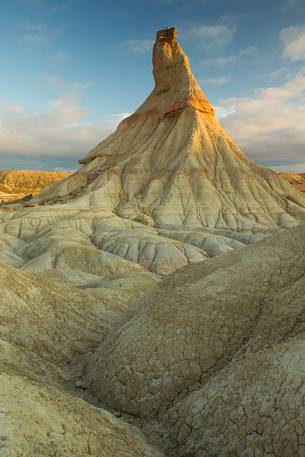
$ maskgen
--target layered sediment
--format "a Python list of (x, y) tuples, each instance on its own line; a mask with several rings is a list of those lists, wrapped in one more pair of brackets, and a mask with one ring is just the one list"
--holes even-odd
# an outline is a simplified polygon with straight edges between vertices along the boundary
[[(6, 457), (64, 457), (68, 456), (135, 457), (195, 457), (304, 456), (304, 406), (305, 283), (304, 278), (305, 196), (278, 174), (251, 162), (218, 123), (213, 108), (192, 74), (189, 61), (177, 41), (175, 28), (158, 32), (153, 52), (154, 90), (132, 116), (122, 121), (114, 133), (98, 145), (82, 160), (80, 169), (26, 202), (0, 206), (0, 361), (2, 394), (0, 400), (0, 454)], [(142, 428), (142, 433), (127, 421)]]
[(69, 176), (72, 173), (62, 172), (34, 171), (21, 170), (4, 170), (0, 172), (0, 202), (12, 201), (26, 198), (30, 198), (40, 193), (48, 186)]

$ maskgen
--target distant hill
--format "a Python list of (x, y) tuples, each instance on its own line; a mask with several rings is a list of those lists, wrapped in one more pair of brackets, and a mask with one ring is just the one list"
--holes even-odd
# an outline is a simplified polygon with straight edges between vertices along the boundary
[(49, 185), (55, 182), (62, 180), (71, 174), (67, 172), (33, 171), (21, 170), (5, 170), (0, 172), (0, 202), (17, 200), (25, 198), (31, 195), (36, 195)]
[(284, 178), (289, 181), (289, 183), (293, 185), (295, 189), (296, 189), (302, 192), (305, 192), (305, 173), (289, 172), (280, 173), (280, 175)]

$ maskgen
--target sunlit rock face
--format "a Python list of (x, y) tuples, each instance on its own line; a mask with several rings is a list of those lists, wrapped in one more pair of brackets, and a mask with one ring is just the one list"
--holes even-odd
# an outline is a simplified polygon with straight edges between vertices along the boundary
[[(0, 455), (6, 457), (65, 457), (69, 456), (130, 457), (209, 457), (304, 456), (304, 416), (305, 284), (304, 280), (305, 254), (304, 196), (276, 173), (251, 163), (218, 124), (213, 109), (192, 75), (188, 60), (177, 42), (175, 28), (158, 32), (153, 54), (154, 90), (142, 106), (82, 160), (82, 169), (58, 183), (52, 184), (39, 195), (24, 203), (0, 205)], [(144, 435), (125, 421), (141, 426)]]
[(18, 170), (4, 170), (0, 172), (0, 202), (11, 201), (33, 196), (38, 194), (46, 187), (53, 183), (61, 180), (70, 175), (70, 173), (66, 172), (31, 171), (26, 170), (22, 171)]
[(297, 190), (303, 192), (305, 192), (305, 173), (289, 172), (284, 172), (279, 174), (285, 179)]
[(155, 88), (146, 100), (133, 115), (122, 121), (116, 132), (93, 149), (81, 162), (84, 166), (69, 179), (45, 192), (37, 199), (37, 203), (71, 199), (75, 195), (81, 195), (85, 205), (113, 212), (119, 216), (145, 224), (160, 227), (174, 227), (211, 228), (235, 230), (263, 230), (278, 226), (287, 227), (295, 224), (298, 216), (304, 213), (305, 200), (274, 172), (252, 164), (222, 128), (215, 117), (214, 110), (193, 76), (188, 59), (176, 39), (176, 31), (170, 30), (158, 34), (153, 51), (153, 69)]
[(273, 171), (254, 165), (233, 142), (217, 121), (214, 110), (193, 76), (188, 59), (177, 42), (175, 29), (167, 29), (158, 33), (153, 51), (153, 69), (155, 89), (133, 115), (122, 121), (113, 134), (94, 148), (81, 162), (83, 166), (77, 172), (58, 183), (54, 183), (37, 196), (22, 206), (4, 208), (0, 215), (0, 260), (30, 271), (46, 274), (56, 270), (56, 278), (63, 277), (72, 284), (98, 283), (100, 279), (115, 274), (143, 273), (163, 276), (191, 263), (199, 262), (257, 240), (272, 230), (294, 226), (305, 216), (305, 197)]

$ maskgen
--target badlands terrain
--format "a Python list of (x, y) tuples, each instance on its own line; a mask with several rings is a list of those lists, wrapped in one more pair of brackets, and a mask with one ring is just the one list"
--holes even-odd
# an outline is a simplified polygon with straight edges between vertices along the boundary
[(0, 202), (16, 200), (31, 197), (40, 193), (45, 187), (70, 175), (70, 173), (64, 172), (31, 171), (25, 170), (24, 171), (18, 170), (0, 170)]
[(153, 51), (153, 71), (156, 87), (134, 114), (121, 122), (117, 130), (82, 159), (79, 171), (51, 185), (27, 201), (2, 205), (0, 209), (0, 357), (1, 375), (0, 418), (0, 457), (88, 457), (241, 457), (304, 457), (305, 453), (305, 248), (305, 196), (279, 174), (251, 162), (217, 122), (214, 110), (193, 76), (187, 58), (177, 41), (175, 28), (158, 32)]
[(287, 172), (285, 173), (280, 173), (280, 175), (286, 179), (298, 190), (302, 192), (305, 192), (305, 173), (299, 173)]

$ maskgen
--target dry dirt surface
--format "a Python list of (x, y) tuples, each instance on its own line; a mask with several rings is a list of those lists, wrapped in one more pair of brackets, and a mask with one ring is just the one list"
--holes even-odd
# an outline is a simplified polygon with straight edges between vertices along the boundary
[(88, 154), (78, 172), (51, 186), (27, 202), (0, 206), (0, 457), (305, 457), (304, 357), (305, 343), (305, 196), (275, 172), (252, 164), (217, 122), (213, 109), (192, 74), (188, 60), (176, 39), (176, 30), (166, 29), (158, 33), (153, 53), (154, 90), (136, 113), (122, 122), (114, 133)]
[(140, 311), (117, 330), (105, 338), (99, 348), (92, 356), (86, 369), (88, 382), (98, 397), (110, 407), (145, 418), (155, 417), (165, 425), (176, 447), (171, 455), (201, 457), (244, 457), (259, 455), (281, 457), (304, 456), (305, 444), (304, 420), (305, 414), (304, 394), (305, 378), (304, 352), (305, 347), (305, 224), (285, 231), (272, 238), (205, 262), (183, 268), (167, 277), (141, 300)]
[(52, 387), (31, 382), (23, 378), (9, 375), (1, 374), (0, 424), (1, 434), (0, 455), (7, 457), (90, 457), (162, 457), (159, 453), (147, 444), (144, 437), (133, 427), (121, 421), (106, 411), (96, 408), (81, 400)]
[(305, 411), (304, 397), (305, 371), (303, 362), (305, 346), (305, 249), (305, 223), (250, 246), (181, 269), (165, 278), (155, 286), (148, 285), (130, 300), (108, 287), (94, 289), (96, 293), (62, 284), (4, 265), (0, 265), (0, 345), (1, 391), (0, 404), (1, 456), (44, 456), (48, 457), (89, 456), (143, 456), (244, 457), (259, 455), (281, 457), (304, 456), (305, 432), (303, 427)]
[(83, 457), (87, 456), (102, 457), (157, 457), (161, 455), (149, 445), (141, 433), (113, 415), (78, 398), (85, 388), (79, 379), (86, 359), (99, 342), (135, 312), (134, 305), (123, 304), (119, 297), (101, 294), (97, 297), (75, 288), (57, 284), (40, 277), (0, 264), (0, 383), (1, 387), (0, 404), (0, 457)]
[(69, 176), (72, 173), (64, 172), (59, 172), (16, 170), (0, 170), (0, 202), (12, 201), (25, 198), (32, 195), (36, 195), (52, 183), (62, 180)]
[(289, 182), (293, 187), (299, 191), (304, 192), (305, 192), (305, 173), (300, 173), (286, 172), (284, 173), (280, 173), (280, 177), (281, 176)]

